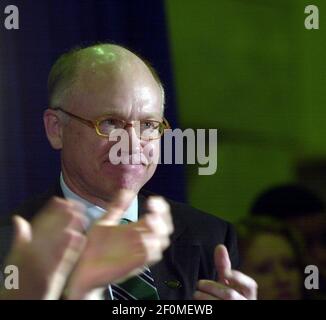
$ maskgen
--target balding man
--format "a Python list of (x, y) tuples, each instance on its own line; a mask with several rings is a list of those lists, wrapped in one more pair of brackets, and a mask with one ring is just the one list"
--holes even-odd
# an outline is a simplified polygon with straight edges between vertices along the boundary
[[(14, 212), (29, 220), (52, 195), (79, 201), (85, 205), (90, 231), (87, 235), (87, 244), (78, 258), (72, 274), (67, 279), (66, 289), (72, 298), (80, 299), (85, 298), (87, 292), (110, 283), (107, 299), (256, 299), (256, 282), (232, 268), (238, 268), (238, 256), (235, 236), (232, 226), (226, 222), (185, 205), (160, 198), (149, 201), (150, 194), (140, 188), (154, 175), (160, 150), (159, 139), (169, 125), (164, 116), (164, 91), (161, 82), (153, 69), (135, 54), (119, 45), (101, 44), (69, 52), (58, 59), (51, 70), (49, 78), (49, 107), (44, 113), (44, 123), (48, 140), (53, 148), (60, 151), (62, 170), (59, 183), (50, 191), (36, 200), (30, 201)], [(97, 224), (105, 215), (109, 215), (119, 210), (119, 218), (130, 223), (125, 228), (136, 225), (139, 218), (137, 230), (149, 229), (142, 238), (147, 237), (147, 256), (153, 251), (155, 257), (135, 262), (135, 268), (141, 266), (143, 270), (126, 269), (117, 277), (111, 266), (124, 264), (116, 257), (122, 254), (112, 243), (113, 238), (122, 243), (128, 243), (130, 234), (119, 226), (113, 230), (123, 230), (117, 235), (105, 223)], [(131, 244), (120, 248), (125, 258), (131, 255), (135, 250)], [(118, 132), (128, 147), (116, 152)], [(169, 243), (166, 239), (172, 230), (171, 213), (174, 227), (170, 246), (165, 250)], [(161, 261), (155, 264), (160, 255), (164, 251)], [(145, 213), (150, 213), (151, 219), (147, 219)], [(145, 294), (139, 295), (139, 286)], [(100, 271), (99, 265), (104, 266)]]

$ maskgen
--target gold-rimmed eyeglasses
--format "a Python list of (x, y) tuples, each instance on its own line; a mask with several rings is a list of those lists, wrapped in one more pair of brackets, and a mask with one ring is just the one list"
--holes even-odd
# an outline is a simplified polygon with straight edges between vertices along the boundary
[[(50, 109), (60, 111), (84, 124), (94, 129), (98, 135), (104, 137), (108, 137), (116, 131), (120, 129), (124, 129), (128, 126), (136, 127), (135, 131), (138, 137), (142, 140), (153, 140), (158, 139), (164, 134), (164, 130), (171, 128), (168, 122), (164, 117), (161, 121), (155, 120), (137, 120), (130, 122), (107, 115), (101, 116), (100, 118), (93, 120), (85, 119), (79, 116), (65, 110), (60, 107), (55, 107)], [(136, 122), (136, 125), (133, 123)]]

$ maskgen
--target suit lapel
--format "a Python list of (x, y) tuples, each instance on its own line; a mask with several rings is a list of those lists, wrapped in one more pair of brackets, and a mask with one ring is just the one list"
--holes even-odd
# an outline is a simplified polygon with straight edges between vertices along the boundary
[[(164, 300), (166, 299), (170, 300), (191, 299), (195, 289), (194, 287), (198, 278), (200, 259), (200, 245), (183, 240), (183, 235), (186, 231), (185, 223), (183, 223), (182, 218), (176, 211), (174, 206), (170, 204), (174, 227), (174, 232), (171, 237), (171, 243), (168, 249), (164, 252), (162, 260), (151, 267), (151, 269), (160, 298)], [(146, 208), (145, 206), (146, 198), (151, 195), (145, 191), (139, 192), (139, 218), (146, 212)]]

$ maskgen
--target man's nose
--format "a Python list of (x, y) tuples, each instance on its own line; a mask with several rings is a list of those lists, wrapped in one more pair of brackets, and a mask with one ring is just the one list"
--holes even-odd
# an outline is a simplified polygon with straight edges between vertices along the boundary
[(127, 131), (129, 138), (129, 154), (135, 154), (140, 152), (141, 148), (141, 141), (139, 137), (140, 135), (139, 128), (139, 124), (138, 126), (136, 122), (133, 124), (130, 123), (126, 124), (125, 130)]

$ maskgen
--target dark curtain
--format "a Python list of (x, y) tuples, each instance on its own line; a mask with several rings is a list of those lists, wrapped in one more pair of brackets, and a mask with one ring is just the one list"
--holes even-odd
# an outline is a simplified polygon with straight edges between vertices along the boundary
[[(39, 0), (16, 0), (10, 1), (0, 0), (0, 102), (1, 106), (0, 169), (0, 203), (1, 213), (5, 214), (31, 195), (37, 194), (45, 190), (55, 182), (59, 175), (59, 153), (52, 150), (46, 138), (42, 121), (42, 114), (47, 104), (47, 94), (46, 85), (48, 73), (52, 64), (59, 55), (73, 47), (107, 41), (123, 45), (137, 52), (151, 62), (158, 72), (165, 86), (167, 99), (166, 108), (166, 116), (174, 127), (178, 127), (177, 114), (167, 30), (163, 1), (159, 0), (53, 0), (49, 1)], [(185, 201), (184, 175), (182, 166), (160, 165), (153, 179), (147, 184), (145, 188), (177, 200)], [(2, 14), (5, 7), (13, 3), (19, 8), (20, 18), (20, 30), (6, 30), (3, 24), (6, 15)]]

